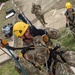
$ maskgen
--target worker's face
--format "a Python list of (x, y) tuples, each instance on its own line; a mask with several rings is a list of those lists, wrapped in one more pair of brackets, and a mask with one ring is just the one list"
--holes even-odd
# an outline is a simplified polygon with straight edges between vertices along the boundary
[(19, 38), (22, 38), (23, 41), (30, 42), (33, 40), (33, 37), (30, 33), (29, 29), (27, 29), (27, 30), (23, 36)]
[(67, 10), (70, 12), (72, 12), (72, 8), (71, 8)]

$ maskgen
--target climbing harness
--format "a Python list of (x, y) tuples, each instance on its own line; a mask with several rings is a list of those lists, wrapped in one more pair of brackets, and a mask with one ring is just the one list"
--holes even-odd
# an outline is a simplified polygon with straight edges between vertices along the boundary
[[(55, 66), (57, 64), (57, 62), (59, 62), (62, 63), (65, 62), (66, 63), (65, 59), (62, 57), (62, 55), (64, 52), (63, 51), (60, 51), (60, 53), (56, 51), (58, 48), (60, 48), (60, 46), (57, 46), (53, 50), (52, 49), (50, 49), (50, 55), (48, 61), (44, 64), (45, 66), (48, 65), (48, 68), (50, 67), (52, 60), (54, 60), (54, 63), (52, 68), (54, 69), (52, 71), (54, 75), (55, 75), (55, 68), (56, 66)], [(63, 60), (61, 61), (59, 59), (56, 58), (57, 55), (59, 55), (60, 56), (61, 60)], [(63, 62), (62, 61), (63, 61)]]

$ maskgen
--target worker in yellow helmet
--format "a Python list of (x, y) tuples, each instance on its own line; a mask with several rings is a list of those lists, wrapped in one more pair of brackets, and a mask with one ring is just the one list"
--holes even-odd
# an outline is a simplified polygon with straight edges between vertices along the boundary
[[(25, 43), (25, 47), (27, 45), (28, 48), (28, 45), (30, 45), (31, 42), (33, 44), (32, 42), (33, 42), (33, 37), (35, 37), (35, 36), (39, 36), (39, 35), (42, 36), (43, 35), (43, 36), (48, 33), (45, 30), (42, 29), (38, 29), (33, 26), (30, 26), (27, 24), (23, 22), (17, 22), (16, 24), (14, 24), (14, 26), (13, 26), (13, 32), (17, 37), (21, 38), (23, 40), (23, 43)], [(29, 62), (30, 61), (30, 59), (28, 54), (29, 52), (24, 52), (27, 51), (25, 49), (22, 49), (21, 53), (20, 53), (20, 56), (23, 56), (26, 60), (28, 60), (29, 63), (31, 63), (31, 62)], [(17, 65), (15, 65), (16, 66), (16, 70), (18, 71), (19, 74), (19, 70), (18, 69), (21, 69)], [(22, 57), (21, 60), (18, 61), (21, 62), (22, 65), (22, 61), (24, 61)], [(46, 38), (46, 36), (43, 39), (45, 39)], [(20, 71), (20, 75), (22, 75)], [(47, 43), (47, 40), (46, 40)], [(30, 74), (33, 75), (33, 74)], [(48, 38), (47, 38), (48, 39)], [(23, 62), (24, 63), (24, 62)], [(26, 62), (25, 62), (26, 63)], [(34, 64), (34, 63), (33, 64)], [(24, 65), (23, 65), (24, 66)], [(26, 67), (25, 67), (26, 68)]]
[[(36, 36), (42, 36), (42, 40), (45, 41), (45, 43), (47, 43), (48, 46), (48, 43), (47, 42), (49, 42), (49, 45), (50, 45), (50, 41), (52, 46), (52, 43), (49, 38), (52, 38), (50, 37), (49, 33), (52, 35), (52, 33), (54, 34), (53, 32), (51, 33), (51, 31), (46, 31), (42, 29), (37, 29), (35, 26), (32, 25), (30, 26), (29, 25), (23, 22), (17, 22), (16, 24), (14, 24), (14, 26), (13, 26), (13, 32), (17, 37), (21, 38), (23, 40), (23, 43), (25, 43), (25, 45), (24, 46), (26, 46), (26, 45), (28, 46), (28, 45), (31, 45), (31, 43), (34, 44), (34, 47), (36, 47), (37, 46), (37, 43), (34, 43), (35, 41), (33, 41), (33, 37), (36, 37)], [(21, 51), (20, 56), (23, 56), (26, 60), (30, 61), (30, 56), (29, 56), (32, 52), (26, 52), (26, 50), (24, 50), (24, 49)], [(33, 56), (35, 56), (34, 53), (36, 52), (37, 53), (37, 52), (36, 52), (37, 50), (34, 50), (35, 52), (33, 52)], [(21, 62), (23, 59), (21, 58), (21, 60), (19, 62)], [(57, 31), (55, 35), (59, 35), (57, 34)], [(58, 36), (53, 36), (54, 38)], [(38, 75), (42, 75), (42, 74), (38, 74)], [(34, 40), (35, 40), (36, 38), (34, 38)], [(43, 61), (40, 59), (40, 61)], [(48, 37), (46, 35), (48, 35)], [(18, 67), (16, 67), (18, 69)], [(32, 73), (31, 75), (33, 75)], [(41, 45), (38, 45), (41, 46)], [(22, 75), (22, 74), (19, 74)], [(40, 38), (41, 39), (41, 37)], [(42, 43), (44, 43), (42, 42)], [(31, 53), (29, 54), (29, 53)], [(48, 30), (48, 29), (47, 30)], [(36, 44), (36, 45), (35, 44)], [(35, 49), (35, 48), (34, 48)], [(40, 50), (40, 49), (39, 49)], [(45, 51), (46, 52), (46, 51)], [(41, 52), (40, 52), (41, 53)], [(41, 57), (41, 56), (40, 56)], [(39, 62), (39, 61), (38, 61)], [(26, 63), (26, 62), (25, 62)], [(22, 64), (22, 63), (21, 63)]]
[(68, 1), (65, 5), (66, 9), (67, 9), (65, 13), (66, 19), (66, 27), (70, 26), (71, 31), (75, 26), (75, 9), (73, 8), (71, 3), (69, 2)]
[(72, 8), (72, 4), (69, 2), (67, 2), (65, 6), (68, 10), (69, 9)]

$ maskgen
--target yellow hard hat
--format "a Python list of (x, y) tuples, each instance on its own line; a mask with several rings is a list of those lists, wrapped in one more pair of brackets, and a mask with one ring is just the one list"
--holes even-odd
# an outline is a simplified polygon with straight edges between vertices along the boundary
[(23, 36), (27, 29), (29, 25), (23, 22), (16, 22), (18, 23), (14, 24), (13, 29), (13, 33), (18, 37), (19, 37)]
[(67, 2), (65, 6), (68, 10), (69, 9), (72, 8), (72, 4), (69, 2)]

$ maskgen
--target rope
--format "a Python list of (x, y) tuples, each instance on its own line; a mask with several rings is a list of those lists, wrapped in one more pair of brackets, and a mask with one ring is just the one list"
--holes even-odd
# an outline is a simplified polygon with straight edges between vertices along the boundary
[[(12, 0), (12, 2), (17, 10), (21, 12), (20, 13), (24, 18), (31, 27), (32, 25), (31, 21), (27, 18), (23, 12), (23, 11), (20, 10), (20, 9), (16, 4), (14, 0)], [(22, 18), (21, 20), (23, 21)]]
[(6, 48), (12, 56), (21, 69), (24, 74), (24, 75), (28, 75), (22, 66), (18, 61), (16, 58), (8, 48)]

